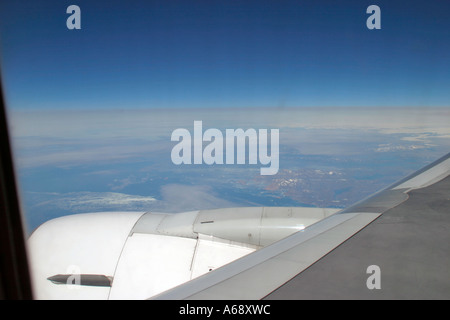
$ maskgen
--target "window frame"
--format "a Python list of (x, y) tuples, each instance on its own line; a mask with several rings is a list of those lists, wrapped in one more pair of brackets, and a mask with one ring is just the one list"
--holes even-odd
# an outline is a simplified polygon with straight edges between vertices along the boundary
[(0, 299), (5, 300), (29, 300), (33, 299), (31, 280), (26, 247), (26, 243), (18, 193), (8, 128), (6, 105), (3, 93), (3, 87), (0, 71), (0, 162), (0, 269)]

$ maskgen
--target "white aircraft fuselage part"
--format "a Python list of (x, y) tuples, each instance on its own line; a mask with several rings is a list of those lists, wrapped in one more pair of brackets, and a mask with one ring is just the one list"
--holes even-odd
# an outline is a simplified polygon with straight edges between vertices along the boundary
[(107, 212), (71, 215), (50, 220), (39, 227), (30, 237), (28, 244), (35, 295), (36, 299), (147, 299), (218, 268), (307, 227), (337, 212), (339, 209), (249, 207), (194, 211), (175, 214), (144, 212)]

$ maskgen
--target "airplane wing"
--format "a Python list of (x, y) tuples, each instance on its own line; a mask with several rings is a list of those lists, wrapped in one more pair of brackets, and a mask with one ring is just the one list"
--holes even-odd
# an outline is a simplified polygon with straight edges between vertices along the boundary
[[(159, 295), (158, 299), (372, 299), (450, 299), (450, 153), (425, 168), (380, 192), (342, 211), (328, 217), (267, 247), (261, 249), (223, 267)], [(376, 280), (380, 281), (375, 288), (372, 284)], [(377, 275), (378, 279), (370, 278)]]
[(30, 236), (29, 247), (35, 292), (37, 299), (148, 299), (277, 299), (442, 298), (450, 298), (450, 176), (450, 153), (414, 174), (344, 210), (311, 208), (233, 208), (195, 211), (176, 214), (147, 212), (99, 213), (74, 215), (51, 220), (40, 227)]

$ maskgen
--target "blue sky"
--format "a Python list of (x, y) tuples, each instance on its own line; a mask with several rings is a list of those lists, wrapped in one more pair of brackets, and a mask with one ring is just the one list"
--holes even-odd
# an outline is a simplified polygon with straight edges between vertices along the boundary
[[(450, 3), (446, 1), (347, 1), (268, 1), (262, 0), (231, 1), (65, 1), (2, 1), (0, 8), (2, 71), (8, 106), (12, 109), (68, 108), (101, 109), (110, 108), (269, 107), (328, 106), (450, 106)], [(66, 7), (76, 3), (81, 9), (81, 30), (67, 30), (66, 25)], [(381, 9), (381, 30), (367, 30), (366, 25), (366, 7), (376, 3)]]

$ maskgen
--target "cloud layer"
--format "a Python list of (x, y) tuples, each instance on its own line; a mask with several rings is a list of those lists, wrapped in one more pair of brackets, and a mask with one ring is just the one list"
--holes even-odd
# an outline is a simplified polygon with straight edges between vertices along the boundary
[[(139, 158), (166, 157), (170, 162), (170, 151), (174, 144), (170, 139), (172, 131), (178, 128), (185, 128), (192, 131), (194, 120), (202, 120), (205, 128), (231, 129), (268, 128), (280, 129), (280, 145), (297, 148), (303, 148), (303, 153), (327, 152), (332, 144), (334, 152), (338, 152), (361, 134), (367, 139), (376, 134), (403, 134), (402, 140), (413, 142), (420, 148), (419, 142), (442, 139), (438, 142), (447, 146), (450, 135), (450, 108), (289, 108), (251, 109), (232, 109), (211, 110), (206, 109), (174, 110), (165, 113), (160, 110), (98, 111), (94, 112), (52, 111), (14, 112), (11, 116), (12, 138), (19, 167), (27, 168), (47, 165), (56, 166), (118, 162)], [(356, 130), (360, 133), (351, 132), (354, 136), (347, 134), (340, 135), (332, 130)], [(323, 147), (324, 141), (329, 147)]]

